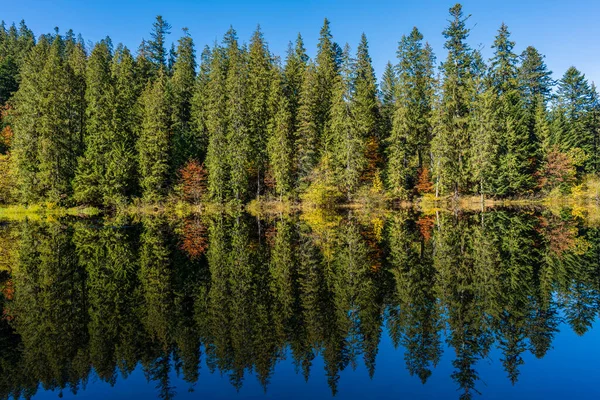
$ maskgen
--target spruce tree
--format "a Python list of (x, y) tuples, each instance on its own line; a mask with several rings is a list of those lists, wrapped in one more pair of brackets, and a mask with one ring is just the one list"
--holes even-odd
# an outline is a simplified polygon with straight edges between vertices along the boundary
[(18, 115), (13, 124), (14, 134), (12, 150), (12, 158), (16, 171), (17, 192), (19, 200), (26, 204), (41, 200), (42, 192), (37, 176), (40, 166), (38, 159), (38, 153), (41, 133), (40, 116), (43, 111), (42, 104), (42, 73), (50, 48), (50, 44), (45, 36), (42, 36), (37, 44), (26, 58), (20, 72), (21, 82), (19, 89), (14, 98), (14, 105)]
[(473, 180), (477, 185), (476, 191), (481, 195), (482, 201), (485, 195), (493, 195), (495, 188), (494, 183), (498, 167), (497, 162), (499, 141), (497, 109), (497, 97), (495, 91), (491, 88), (485, 88), (483, 82), (480, 82), (481, 89), (475, 99), (471, 115), (470, 128), (472, 138), (470, 151), (471, 169), (473, 176)]
[(333, 161), (333, 166), (338, 184), (349, 199), (359, 184), (361, 175), (367, 165), (366, 154), (366, 140), (367, 132), (364, 131), (368, 116), (362, 115), (362, 122), (355, 118), (357, 113), (361, 111), (366, 114), (360, 107), (368, 104), (363, 97), (364, 104), (356, 104), (353, 92), (353, 63), (350, 57), (348, 44), (345, 46), (343, 57), (343, 62), (341, 68), (341, 74), (337, 76), (332, 98), (332, 105), (330, 113), (330, 136), (331, 144), (324, 156)]
[(294, 46), (290, 41), (287, 53), (284, 70), (284, 78), (285, 82), (284, 89), (284, 93), (288, 100), (291, 114), (293, 130), (296, 131), (297, 127), (298, 113), (300, 105), (300, 97), (308, 61), (308, 57), (305, 50), (302, 37), (299, 33)]
[(150, 35), (152, 39), (147, 43), (148, 57), (149, 61), (153, 63), (156, 72), (161, 67), (167, 67), (166, 36), (170, 33), (171, 25), (163, 19), (162, 15), (158, 15), (153, 24), (153, 29)]
[(313, 169), (317, 165), (319, 154), (318, 108), (320, 99), (316, 68), (313, 63), (309, 63), (303, 83), (300, 98), (298, 117), (297, 130), (295, 135), (296, 143), (296, 168), (299, 184), (306, 180)]
[(535, 147), (531, 140), (529, 131), (527, 126), (526, 113), (523, 106), (523, 96), (520, 90), (517, 71), (518, 56), (513, 52), (514, 44), (510, 39), (510, 33), (506, 25), (502, 23), (492, 47), (495, 51), (494, 55), (490, 62), (490, 83), (498, 96), (498, 120), (499, 138), (498, 161), (499, 167), (496, 179), (496, 195), (513, 195), (524, 194), (532, 188), (533, 181), (532, 177), (535, 167), (534, 161), (536, 153)]
[(227, 131), (226, 135), (227, 147), (227, 158), (229, 174), (229, 186), (231, 191), (232, 199), (239, 202), (245, 201), (249, 190), (250, 178), (250, 169), (252, 165), (253, 144), (250, 132), (249, 101), (247, 94), (248, 86), (248, 55), (246, 49), (238, 45), (236, 32), (231, 28), (227, 36), (227, 46), (226, 50), (228, 65), (225, 87), (227, 96), (226, 105)]
[(388, 61), (385, 68), (380, 85), (381, 121), (381, 126), (380, 130), (382, 138), (387, 139), (392, 130), (392, 121), (396, 106), (397, 90), (397, 78), (394, 66)]
[(450, 25), (442, 32), (446, 40), (444, 47), (448, 52), (447, 60), (441, 64), (442, 77), (441, 96), (435, 115), (434, 136), (432, 142), (433, 162), (436, 184), (436, 193), (448, 191), (457, 195), (469, 190), (469, 166), (468, 153), (471, 146), (468, 126), (473, 87), (472, 58), (472, 52), (466, 41), (470, 31), (466, 26), (466, 22), (469, 17), (464, 17), (461, 4), (457, 4), (450, 9), (451, 20)]
[(351, 89), (353, 90), (351, 102), (351, 108), (354, 128), (357, 132), (357, 136), (364, 142), (363, 154), (357, 154), (356, 157), (364, 157), (366, 162), (364, 174), (361, 178), (369, 184), (380, 180), (380, 170), (382, 166), (380, 161), (381, 155), (380, 113), (377, 98), (378, 91), (376, 78), (369, 53), (366, 35), (363, 32), (357, 51), (356, 59), (353, 65)]
[(140, 98), (142, 109), (142, 117), (140, 134), (137, 143), (138, 161), (141, 187), (143, 199), (147, 202), (159, 202), (164, 199), (167, 192), (169, 181), (169, 158), (171, 142), (170, 125), (171, 112), (170, 107), (170, 91), (168, 85), (168, 79), (164, 67), (159, 69), (155, 83), (149, 83)]
[(337, 44), (333, 42), (329, 21), (325, 19), (320, 34), (316, 59), (316, 81), (318, 98), (317, 109), (317, 130), (322, 150), (327, 152), (330, 145), (330, 139), (328, 131), (330, 120), (330, 113), (332, 102), (333, 91), (336, 84), (336, 77), (339, 71), (340, 57)]
[(256, 172), (256, 196), (260, 196), (267, 164), (267, 134), (269, 122), (272, 117), (269, 113), (269, 90), (273, 76), (272, 58), (269, 52), (267, 43), (265, 41), (259, 25), (251, 38), (248, 59), (248, 80), (247, 85), (248, 111), (248, 126), (252, 149), (253, 149), (252, 159), (253, 168)]
[(209, 100), (208, 88), (211, 70), (211, 57), (212, 53), (209, 47), (205, 46), (200, 57), (200, 61), (199, 72), (195, 81), (191, 105), (191, 125), (193, 140), (195, 143), (197, 161), (204, 161), (206, 154), (208, 143), (207, 115)]
[(270, 113), (271, 117), (268, 128), (268, 135), (267, 150), (269, 166), (269, 171), (274, 181), (275, 187), (275, 191), (281, 199), (290, 195), (293, 188), (293, 171), (294, 139), (293, 135), (294, 131), (290, 102), (284, 93), (284, 79), (281, 71), (274, 70), (271, 80), (270, 99), (269, 97)]
[(115, 141), (113, 134), (113, 114), (115, 99), (115, 94), (111, 71), (111, 51), (106, 41), (101, 41), (93, 48), (88, 62), (86, 76), (86, 120), (85, 153), (78, 161), (78, 166), (74, 181), (74, 198), (76, 202), (97, 205), (105, 205), (104, 192), (104, 179), (106, 175), (106, 157), (110, 147)]
[(191, 125), (192, 101), (196, 76), (196, 65), (194, 44), (187, 28), (183, 28), (183, 36), (179, 39), (176, 54), (176, 60), (173, 66), (173, 72), (170, 81), (172, 115), (171, 116), (171, 123), (173, 139), (171, 161), (171, 174), (174, 179), (177, 170), (186, 162), (192, 158), (199, 158), (200, 148), (200, 144), (193, 132)]
[(417, 172), (423, 168), (429, 168), (430, 164), (431, 120), (434, 86), (433, 70), (434, 58), (431, 48), (427, 44), (423, 45), (423, 35), (414, 27), (409, 36), (403, 36), (399, 44), (397, 55), (399, 60), (398, 68), (397, 97), (395, 110), (392, 122), (392, 130), (388, 139), (387, 148), (388, 163), (387, 178), (388, 187), (397, 194), (401, 194), (408, 190), (412, 190), (417, 180)]
[(578, 148), (583, 151), (587, 160), (583, 169), (586, 172), (593, 172), (594, 168), (593, 159), (593, 153), (595, 149), (594, 140), (594, 133), (589, 123), (589, 117), (594, 107), (594, 94), (584, 74), (574, 67), (570, 67), (558, 83), (557, 98), (557, 110), (562, 110), (566, 123), (565, 129), (560, 137), (555, 139), (563, 151), (567, 151)]
[(212, 52), (210, 70), (206, 92), (206, 125), (208, 133), (208, 143), (205, 163), (208, 173), (208, 191), (212, 200), (220, 202), (225, 201), (228, 193), (228, 172), (227, 149), (227, 94), (226, 90), (227, 68), (227, 58), (224, 49), (216, 45)]

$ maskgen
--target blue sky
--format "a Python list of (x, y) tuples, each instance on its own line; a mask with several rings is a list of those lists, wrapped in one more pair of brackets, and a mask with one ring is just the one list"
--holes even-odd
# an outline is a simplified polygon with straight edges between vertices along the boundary
[[(198, 49), (221, 38), (231, 24), (236, 29), (241, 40), (247, 41), (259, 22), (273, 52), (284, 57), (288, 41), (295, 39), (298, 32), (302, 33), (310, 56), (315, 54), (319, 30), (325, 17), (330, 19), (335, 40), (341, 44), (348, 42), (354, 50), (362, 32), (366, 33), (369, 40), (371, 54), (376, 72), (380, 77), (387, 60), (394, 61), (397, 43), (401, 36), (417, 26), (434, 48), (439, 63), (445, 56), (441, 32), (448, 22), (448, 8), (457, 1), (428, 0), (414, 1), (401, 0), (389, 1), (363, 0), (329, 1), (305, 0), (301, 1), (235, 0), (226, 1), (156, 0), (135, 1), (39, 0), (4, 1), (0, 11), (0, 18), (10, 22), (24, 19), (36, 34), (52, 31), (56, 25), (63, 32), (71, 28), (89, 41), (97, 41), (109, 34), (115, 43), (122, 42), (135, 50), (142, 38), (147, 37), (155, 16), (160, 13), (173, 27), (170, 39), (174, 41), (180, 36), (181, 28), (188, 26)], [(600, 0), (470, 0), (462, 2), (466, 14), (473, 14), (468, 23), (472, 29), (470, 44), (474, 47), (482, 47), (486, 59), (491, 55), (490, 46), (500, 24), (504, 22), (509, 26), (518, 54), (529, 45), (535, 46), (546, 58), (546, 62), (558, 79), (570, 65), (574, 65), (586, 74), (590, 81), (600, 82)]]

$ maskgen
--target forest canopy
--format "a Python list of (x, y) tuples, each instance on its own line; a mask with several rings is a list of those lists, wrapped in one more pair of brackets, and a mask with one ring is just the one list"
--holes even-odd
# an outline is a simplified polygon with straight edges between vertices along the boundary
[(391, 199), (409, 199), (429, 194), (440, 196), (483, 195), (496, 198), (541, 196), (552, 191), (563, 191), (600, 171), (600, 104), (596, 87), (574, 66), (556, 81), (537, 49), (531, 45), (518, 55), (508, 27), (502, 23), (491, 46), (494, 55), (487, 61), (469, 42), (468, 14), (456, 3), (442, 32), (445, 39), (444, 52), (437, 57), (417, 27), (400, 37), (395, 59), (389, 62), (378, 82), (372, 65), (367, 37), (363, 33), (356, 49), (335, 42), (329, 20), (323, 20), (315, 58), (309, 58), (300, 33), (282, 57), (272, 53), (259, 26), (246, 44), (231, 27), (219, 43), (197, 49), (187, 28), (168, 50), (171, 25), (158, 15), (148, 38), (134, 51), (108, 37), (90, 46), (72, 31), (35, 35), (24, 23), (0, 26), (0, 203), (83, 205), (112, 208), (137, 200), (154, 204), (177, 198), (192, 202), (244, 203), (254, 198), (331, 203), (378, 195)]

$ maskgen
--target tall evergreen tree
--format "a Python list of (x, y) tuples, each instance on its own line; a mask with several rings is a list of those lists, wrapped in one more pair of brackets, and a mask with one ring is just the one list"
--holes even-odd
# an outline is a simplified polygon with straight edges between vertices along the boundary
[(450, 24), (443, 32), (446, 41), (444, 47), (449, 52), (446, 61), (442, 63), (441, 68), (443, 82), (441, 88), (442, 92), (436, 112), (432, 148), (434, 155), (433, 164), (436, 182), (436, 193), (450, 191), (456, 195), (467, 191), (469, 187), (468, 153), (470, 146), (470, 138), (468, 128), (469, 114), (473, 90), (472, 51), (466, 41), (469, 35), (470, 29), (466, 27), (466, 22), (469, 17), (464, 17), (461, 4), (456, 4), (450, 10), (451, 19)]
[(361, 138), (364, 142), (364, 156), (357, 154), (358, 157), (365, 157), (365, 170), (362, 179), (369, 183), (380, 180), (380, 170), (382, 166), (380, 160), (381, 147), (380, 134), (381, 119), (377, 97), (378, 91), (377, 86), (377, 82), (369, 52), (367, 38), (363, 32), (357, 51), (356, 59), (353, 66), (353, 70), (351, 88), (353, 92), (352, 100), (352, 114), (354, 127), (357, 131), (357, 136)]
[(194, 87), (191, 106), (191, 126), (193, 139), (196, 149), (196, 157), (201, 161), (205, 160), (208, 142), (207, 114), (208, 112), (209, 96), (208, 89), (211, 71), (212, 53), (209, 47), (206, 45), (201, 54), (199, 70)]
[(295, 160), (297, 175), (300, 184), (306, 179), (317, 164), (319, 155), (319, 147), (318, 108), (320, 99), (316, 68), (313, 63), (309, 63), (303, 83), (301, 92), (298, 112), (297, 129), (295, 136), (296, 142), (296, 156)]
[(285, 81), (284, 90), (284, 95), (288, 98), (294, 132), (297, 128), (298, 112), (300, 105), (300, 97), (307, 66), (308, 60), (302, 37), (299, 33), (294, 46), (290, 41), (287, 53), (284, 70), (284, 77)]
[(257, 197), (260, 196), (267, 164), (268, 155), (266, 150), (267, 146), (267, 134), (269, 122), (272, 117), (269, 113), (269, 91), (274, 74), (273, 73), (272, 58), (270, 54), (262, 32), (259, 25), (251, 38), (248, 59), (248, 80), (247, 84), (248, 110), (248, 124), (249, 134), (253, 151), (252, 158), (253, 169), (256, 175), (256, 191)]
[(495, 51), (494, 55), (490, 62), (490, 78), (491, 84), (498, 97), (498, 122), (499, 136), (498, 163), (499, 167), (497, 175), (495, 192), (499, 195), (512, 195), (523, 194), (532, 188), (533, 181), (532, 177), (535, 169), (534, 159), (536, 154), (534, 143), (532, 143), (527, 125), (526, 115), (523, 105), (523, 97), (520, 91), (517, 68), (518, 56), (513, 52), (514, 44), (510, 39), (510, 33), (506, 25), (502, 23), (492, 47)]
[(161, 201), (166, 195), (169, 182), (169, 157), (171, 142), (170, 123), (171, 109), (170, 92), (168, 80), (165, 69), (161, 68), (154, 83), (149, 83), (140, 99), (142, 110), (142, 117), (140, 135), (137, 142), (137, 146), (140, 180), (140, 186), (142, 190), (142, 195), (145, 201), (152, 202)]
[(167, 67), (166, 37), (170, 32), (171, 26), (168, 22), (164, 20), (162, 16), (158, 14), (153, 25), (153, 29), (150, 34), (151, 40), (147, 42), (148, 57), (149, 61), (153, 63), (156, 71), (161, 67)]
[(179, 168), (188, 160), (192, 158), (199, 158), (200, 151), (199, 146), (200, 144), (193, 132), (191, 126), (192, 100), (194, 93), (194, 87), (196, 76), (196, 65), (194, 44), (187, 28), (183, 28), (183, 36), (179, 39), (176, 54), (176, 60), (173, 65), (173, 70), (170, 82), (172, 109), (171, 124), (172, 128), (173, 140), (171, 160), (171, 174), (174, 176)]
[(293, 188), (293, 171), (294, 139), (293, 135), (294, 131), (290, 102), (284, 93), (284, 79), (281, 71), (273, 70), (274, 77), (271, 78), (271, 91), (269, 99), (271, 119), (269, 123), (267, 149), (269, 167), (269, 171), (274, 181), (275, 191), (281, 199), (285, 196), (289, 196)]
[(87, 65), (86, 82), (86, 120), (85, 153), (78, 161), (78, 166), (74, 181), (74, 198), (76, 202), (99, 205), (106, 205), (104, 194), (105, 188), (104, 179), (106, 175), (106, 157), (112, 144), (116, 144), (113, 127), (113, 115), (115, 99), (115, 94), (111, 71), (112, 54), (107, 41), (100, 41), (92, 51)]
[(253, 144), (250, 129), (248, 89), (248, 55), (245, 47), (238, 46), (237, 34), (232, 28), (227, 35), (227, 46), (226, 51), (228, 63), (227, 75), (225, 85), (227, 97), (226, 104), (227, 131), (226, 135), (227, 147), (227, 156), (229, 175), (229, 185), (232, 197), (236, 201), (245, 201), (250, 187), (250, 170), (252, 163)]
[(392, 130), (392, 121), (396, 106), (397, 92), (397, 78), (394, 66), (388, 61), (385, 68), (380, 85), (381, 121), (381, 126), (380, 130), (381, 136), (386, 140)]
[(210, 70), (206, 91), (207, 92), (206, 117), (206, 125), (208, 133), (208, 143), (205, 163), (208, 171), (208, 189), (210, 197), (216, 201), (225, 201), (228, 191), (227, 131), (227, 94), (226, 90), (227, 68), (227, 57), (224, 49), (216, 45), (212, 52)]
[(333, 93), (337, 76), (339, 72), (339, 60), (340, 56), (337, 44), (333, 42), (329, 21), (325, 18), (320, 34), (316, 59), (316, 77), (317, 93), (319, 97), (317, 105), (317, 130), (319, 137), (322, 150), (326, 152), (331, 144), (328, 131), (329, 127)]
[(414, 27), (409, 36), (403, 36), (399, 44), (397, 55), (399, 60), (398, 68), (397, 97), (395, 111), (393, 117), (391, 134), (388, 140), (388, 161), (387, 182), (391, 190), (398, 194), (406, 190), (411, 190), (417, 181), (417, 172), (421, 169), (430, 167), (431, 119), (434, 89), (433, 67), (434, 63), (434, 56), (428, 44), (423, 45), (423, 35)]

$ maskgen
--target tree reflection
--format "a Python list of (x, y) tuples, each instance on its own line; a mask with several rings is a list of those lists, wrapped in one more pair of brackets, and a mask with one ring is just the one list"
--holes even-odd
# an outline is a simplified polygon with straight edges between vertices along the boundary
[(148, 380), (154, 382), (159, 398), (174, 397), (173, 374), (181, 375), (192, 391), (199, 378), (202, 356), (209, 372), (226, 374), (236, 389), (241, 391), (247, 374), (255, 375), (267, 391), (277, 363), (288, 357), (308, 381), (315, 358), (322, 357), (332, 394), (336, 394), (342, 370), (363, 364), (371, 377), (376, 373), (376, 360), (383, 327), (395, 345), (403, 348), (406, 370), (425, 384), (446, 352), (453, 365), (452, 378), (460, 390), (460, 398), (468, 399), (480, 391), (478, 363), (497, 348), (508, 379), (515, 385), (527, 350), (540, 359), (548, 352), (563, 318), (579, 336), (591, 328), (600, 307), (600, 231), (566, 214), (557, 216), (545, 211), (422, 214), (405, 209), (367, 222), (351, 212), (344, 215), (315, 212), (302, 215), (278, 215), (264, 222), (244, 215), (196, 216), (179, 222), (155, 217), (144, 217), (140, 223), (125, 218), (103, 221), (86, 220), (45, 222), (26, 221), (0, 226), (3, 262), (0, 266), (0, 398), (31, 398), (39, 388), (77, 393), (86, 383), (92, 371), (111, 386), (141, 365)]

